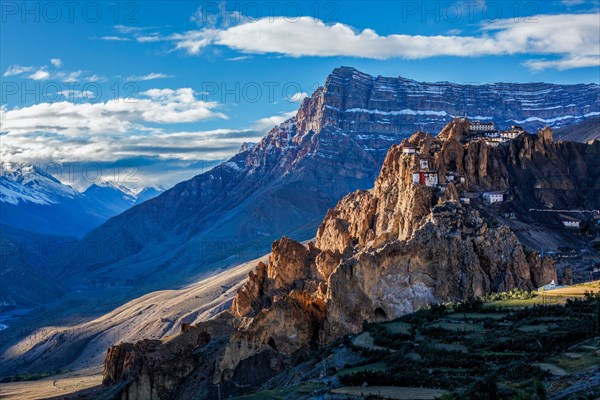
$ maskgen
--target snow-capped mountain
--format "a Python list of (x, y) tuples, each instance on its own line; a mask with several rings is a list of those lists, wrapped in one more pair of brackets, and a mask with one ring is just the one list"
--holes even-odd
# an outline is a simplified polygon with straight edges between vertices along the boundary
[(81, 195), (76, 190), (69, 186), (63, 184), (57, 179), (52, 176), (41, 169), (31, 165), (19, 165), (15, 163), (2, 163), (0, 166), (1, 170), (0, 181), (0, 202), (16, 205), (20, 203), (30, 203), (42, 205), (46, 205), (57, 204), (66, 200), (76, 198)]
[(91, 185), (83, 194), (73, 188), (64, 184), (41, 168), (32, 165), (11, 163), (2, 163), (0, 181), (0, 223), (28, 231), (46, 234), (69, 236), (80, 236), (112, 217), (143, 201), (159, 194), (161, 189), (145, 188), (140, 191), (135, 191), (125, 186), (109, 182), (103, 182)]

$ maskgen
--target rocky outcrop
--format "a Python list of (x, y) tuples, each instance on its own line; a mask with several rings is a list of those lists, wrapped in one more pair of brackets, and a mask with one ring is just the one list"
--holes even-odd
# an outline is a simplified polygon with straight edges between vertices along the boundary
[(547, 127), (543, 127), (545, 128), (540, 128), (538, 131), (538, 135), (540, 139), (544, 142), (552, 142), (553, 140), (553, 136), (551, 128)]
[(133, 345), (127, 344), (112, 347), (108, 349), (103, 374), (103, 381), (104, 385), (120, 383), (124, 381), (128, 383), (126, 391), (128, 400), (157, 399), (167, 398), (203, 360), (199, 351), (211, 341), (209, 334), (194, 327), (185, 327), (180, 334), (172, 340), (164, 342), (157, 340), (145, 340), (138, 342)]
[(120, 388), (118, 398), (125, 400), (142, 400), (171, 399), (178, 393), (185, 398), (186, 386), (193, 387), (194, 395), (207, 399), (212, 390), (211, 382), (206, 380), (197, 380), (199, 369), (202, 375), (210, 374), (214, 369), (216, 362), (222, 357), (225, 344), (234, 331), (236, 326), (229, 314), (221, 314), (212, 320), (197, 326), (182, 324), (180, 333), (163, 340), (143, 340), (134, 344), (125, 343), (110, 347), (105, 360), (103, 374), (103, 385)]
[[(273, 262), (285, 258), (280, 252), (281, 245), (275, 244), (271, 263), (279, 272), (264, 273), (272, 267), (259, 264), (257, 275), (252, 273), (245, 287), (240, 290), (232, 310), (241, 318), (256, 315), (279, 315), (277, 309), (269, 305), (296, 293), (289, 285), (279, 285), (277, 294), (273, 289), (273, 277), (288, 265), (296, 280), (295, 289), (302, 287), (318, 299), (324, 298), (325, 310), (324, 319), (312, 322), (322, 326), (318, 337), (321, 342), (361, 329), (362, 322), (393, 318), (432, 302), (452, 301), (515, 288), (530, 290), (557, 278), (552, 259), (524, 249), (516, 234), (505, 226), (492, 226), (475, 207), (463, 205), (458, 201), (463, 191), (510, 190), (517, 181), (520, 187), (513, 195), (528, 201), (535, 198), (549, 166), (547, 158), (569, 163), (574, 150), (565, 151), (543, 136), (525, 135), (501, 147), (493, 148), (481, 141), (463, 142), (469, 127), (461, 119), (450, 124), (435, 138), (420, 132), (390, 150), (372, 190), (355, 192), (342, 199), (336, 208), (330, 210), (318, 230), (315, 245), (309, 244), (304, 251), (287, 243), (285, 247), (294, 248), (292, 254), (313, 254), (288, 263)], [(442, 180), (447, 172), (463, 179), (445, 186), (445, 191), (413, 183), (412, 173), (423, 166), (423, 160), (431, 171), (437, 171)], [(547, 184), (558, 204), (569, 201), (562, 189), (569, 186), (576, 190), (586, 186), (586, 173), (582, 171), (564, 181), (557, 179)], [(419, 148), (419, 155), (404, 154), (403, 148), (408, 145)], [(595, 170), (598, 166), (587, 158), (580, 163)], [(599, 148), (587, 148), (588, 157), (598, 152)], [(300, 270), (306, 271), (304, 277), (297, 276)], [(244, 309), (235, 305), (244, 302)]]
[[(437, 137), (419, 132), (390, 149), (372, 190), (359, 190), (348, 195), (329, 211), (317, 231), (316, 242), (305, 245), (285, 237), (274, 242), (268, 263), (259, 263), (237, 295), (230, 310), (221, 315), (231, 326), (230, 334), (222, 336), (221, 346), (213, 345), (211, 363), (195, 367), (181, 388), (201, 380), (208, 392), (217, 385), (226, 394), (234, 394), (261, 383), (291, 365), (311, 348), (326, 343), (347, 333), (360, 331), (364, 321), (378, 321), (392, 319), (428, 304), (462, 299), (515, 288), (530, 290), (557, 278), (552, 260), (524, 247), (516, 232), (494, 220), (495, 209), (476, 199), (469, 205), (457, 200), (468, 193), (504, 189), (508, 206), (518, 211), (526, 207), (544, 206), (546, 200), (562, 207), (577, 198), (581, 206), (598, 207), (600, 145), (553, 143), (544, 135), (525, 135), (497, 147), (491, 147), (482, 141), (464, 142), (465, 126), (463, 121), (455, 120)], [(121, 345), (122, 349), (112, 349), (115, 366), (107, 366), (108, 382), (115, 382), (114, 374), (126, 380), (131, 371), (128, 353), (131, 345)], [(437, 171), (441, 182), (447, 175), (455, 177), (451, 183), (429, 187), (413, 181), (414, 170)], [(418, 154), (409, 154), (403, 150), (408, 146), (418, 149)], [(155, 373), (138, 368), (136, 377)], [(207, 331), (207, 321), (195, 327), (200, 331)], [(138, 392), (129, 383), (130, 397)], [(200, 357), (209, 351), (196, 347)], [(173, 398), (182, 398), (171, 390)]]

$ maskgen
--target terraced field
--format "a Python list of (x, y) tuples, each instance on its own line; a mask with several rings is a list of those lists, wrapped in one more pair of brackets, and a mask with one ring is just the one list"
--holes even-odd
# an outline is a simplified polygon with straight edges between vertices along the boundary
[[(367, 325), (364, 332), (350, 340), (348, 344), (366, 357), (366, 361), (357, 366), (349, 366), (337, 374), (345, 388), (352, 385), (353, 394), (378, 395), (371, 391), (372, 387), (396, 386), (402, 388), (409, 386), (427, 387), (451, 392), (449, 399), (479, 399), (471, 394), (481, 392), (486, 387), (492, 387), (500, 399), (511, 399), (521, 392), (532, 393), (540, 386), (549, 391), (562, 387), (557, 383), (565, 381), (563, 386), (568, 387), (570, 381), (576, 382), (578, 374), (600, 366), (600, 354), (596, 342), (589, 340), (600, 332), (596, 304), (600, 299), (583, 300), (585, 291), (596, 288), (594, 284), (562, 289), (554, 304), (548, 300), (541, 302), (538, 295), (532, 299), (499, 301), (488, 304), (474, 302), (454, 307), (438, 307), (413, 313), (391, 322)], [(551, 385), (551, 379), (560, 379)], [(509, 307), (506, 302), (514, 302)], [(575, 298), (580, 300), (566, 302)]]

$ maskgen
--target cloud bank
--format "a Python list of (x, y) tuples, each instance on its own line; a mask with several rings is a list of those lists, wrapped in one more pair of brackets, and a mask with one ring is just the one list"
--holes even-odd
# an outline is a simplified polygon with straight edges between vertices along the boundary
[(327, 24), (311, 17), (301, 17), (292, 21), (282, 17), (270, 17), (219, 28), (210, 25), (206, 28), (163, 36), (155, 32), (149, 35), (134, 31), (128, 32), (139, 42), (169, 41), (174, 43), (174, 48), (195, 56), (208, 46), (219, 45), (248, 54), (276, 54), (292, 57), (325, 57), (340, 56), (376, 59), (389, 59), (393, 58), (418, 59), (442, 56), (471, 57), (527, 54), (533, 56), (553, 57), (553, 59), (528, 60), (525, 65), (534, 70), (550, 68), (565, 69), (596, 66), (600, 65), (600, 17), (598, 13), (581, 14), (537, 15), (526, 21), (507, 19), (486, 22), (481, 25), (477, 35), (436, 35), (432, 36), (399, 34), (381, 35), (372, 29), (357, 30), (343, 23)]

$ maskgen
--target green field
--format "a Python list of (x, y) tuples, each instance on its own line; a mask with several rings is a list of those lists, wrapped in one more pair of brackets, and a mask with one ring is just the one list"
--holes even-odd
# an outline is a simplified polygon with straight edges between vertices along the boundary
[(322, 383), (318, 382), (308, 382), (300, 384), (271, 390), (260, 391), (250, 394), (237, 397), (231, 397), (230, 400), (263, 400), (267, 399), (272, 400), (279, 400), (292, 399), (296, 397), (314, 393), (321, 391), (327, 386)]
[(469, 313), (453, 313), (447, 316), (448, 319), (458, 319), (477, 320), (494, 319), (499, 320), (504, 318), (508, 314), (504, 313), (476, 313), (473, 312)]
[[(370, 347), (354, 346), (355, 351), (361, 352), (367, 359), (359, 365), (347, 367), (337, 375), (345, 387), (357, 387), (365, 383), (371, 386), (426, 387), (448, 390), (446, 397), (451, 399), (478, 400), (482, 391), (493, 390), (489, 398), (512, 400), (518, 396), (530, 397), (538, 387), (553, 389), (570, 385), (572, 374), (600, 364), (600, 356), (594, 355), (600, 344), (589, 340), (600, 333), (599, 299), (585, 299), (578, 293), (584, 293), (586, 286), (567, 288), (560, 293), (572, 293), (578, 300), (567, 300), (570, 296), (554, 296), (556, 302), (542, 301), (537, 297), (526, 299), (510, 299), (486, 303), (471, 301), (451, 306), (440, 306), (420, 310), (392, 322), (366, 325), (365, 332), (357, 337), (369, 338)], [(347, 343), (352, 346), (358, 342), (351, 337)], [(560, 379), (553, 387), (550, 383), (551, 379)]]
[(377, 361), (377, 362), (359, 366), (343, 369), (337, 372), (337, 376), (343, 376), (353, 374), (358, 372), (371, 371), (377, 372), (380, 371), (384, 371), (388, 368), (384, 361)]
[(407, 323), (396, 321), (397, 322), (385, 323), (384, 326), (385, 328), (392, 333), (395, 333), (410, 334), (411, 325)]
[(442, 322), (438, 322), (430, 325), (432, 327), (437, 327), (445, 329), (450, 331), (457, 332), (483, 332), (484, 328), (482, 324), (470, 323), (458, 323)]

